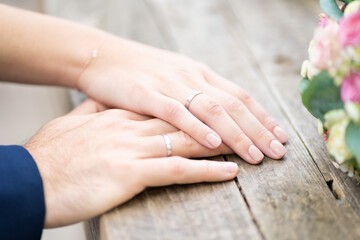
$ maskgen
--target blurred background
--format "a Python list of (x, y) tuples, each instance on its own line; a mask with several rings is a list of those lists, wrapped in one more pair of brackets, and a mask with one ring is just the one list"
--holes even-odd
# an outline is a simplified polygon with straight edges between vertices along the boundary
[[(63, 115), (73, 108), (73, 106), (79, 103), (83, 97), (80, 94), (70, 90), (56, 87), (33, 86), (7, 83), (0, 82), (0, 145), (23, 144), (27, 142), (42, 126), (53, 119)], [(101, 27), (103, 11), (106, 1), (98, 0), (18, 0), (0, 0), (0, 3), (6, 4), (39, 12), (75, 20), (91, 26)], [(82, 222), (72, 226), (44, 231), (42, 240), (61, 240), (65, 239), (70, 240), (74, 239), (79, 240), (84, 240), (85, 236)]]

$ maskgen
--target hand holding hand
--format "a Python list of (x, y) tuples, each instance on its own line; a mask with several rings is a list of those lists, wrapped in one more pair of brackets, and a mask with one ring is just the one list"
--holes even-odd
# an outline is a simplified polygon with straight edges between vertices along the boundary
[[(25, 147), (31, 153), (37, 164), (43, 179), (46, 208), (45, 227), (56, 227), (75, 223), (98, 215), (130, 199), (148, 187), (203, 182), (223, 181), (233, 179), (239, 171), (236, 163), (199, 160), (190, 160), (182, 157), (200, 157), (231, 153), (230, 149), (223, 144), (215, 150), (211, 150), (199, 144), (188, 135), (180, 131), (171, 125), (159, 119), (153, 119), (137, 114), (122, 110), (108, 110), (100, 112), (104, 107), (91, 100), (87, 100), (70, 114), (49, 123), (36, 134)], [(164, 132), (168, 135), (172, 143), (172, 155), (178, 157), (166, 157), (167, 153), (163, 137)]]
[[(202, 64), (177, 54), (157, 49), (115, 37), (110, 37), (101, 48), (98, 57), (94, 59), (82, 75), (77, 86), (89, 96), (107, 105), (133, 111), (138, 113), (157, 117), (170, 123), (188, 134), (201, 144), (211, 149), (217, 148), (222, 141), (247, 162), (255, 164), (261, 162), (264, 157), (263, 153), (272, 158), (279, 159), (285, 155), (286, 150), (282, 144), (287, 141), (287, 135), (256, 101), (237, 85), (221, 77)], [(204, 93), (196, 95), (189, 104), (188, 109), (184, 106), (191, 95), (198, 90)]]

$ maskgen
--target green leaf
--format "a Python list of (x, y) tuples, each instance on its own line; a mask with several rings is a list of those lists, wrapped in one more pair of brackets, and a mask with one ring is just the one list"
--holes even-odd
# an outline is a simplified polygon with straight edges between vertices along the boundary
[(360, 158), (360, 126), (356, 125), (354, 122), (350, 122), (346, 130), (346, 143), (348, 147), (354, 155), (358, 158)]
[[(307, 83), (305, 82), (301, 83), (305, 85), (302, 86), (302, 101), (304, 105), (309, 111), (313, 116), (319, 119), (324, 123), (324, 115), (328, 112), (332, 110), (339, 109), (343, 109), (345, 104), (341, 101), (340, 92), (340, 88), (335, 85), (333, 80), (331, 76), (326, 72), (322, 72)], [(306, 86), (306, 88), (303, 87)]]
[(320, 0), (320, 5), (325, 14), (326, 14), (330, 17), (335, 18), (333, 19), (339, 20), (342, 18), (343, 14), (335, 0)]
[(299, 86), (299, 90), (302, 95), (304, 92), (308, 87), (310, 83), (310, 80), (306, 78), (304, 78), (300, 81)]
[(346, 3), (344, 4), (348, 4), (353, 0), (340, 0), (340, 1)]
[(351, 158), (353, 159), (346, 160), (344, 163), (351, 166), (355, 166), (353, 167), (357, 170), (360, 170), (360, 164), (359, 160), (355, 159), (357, 158)]

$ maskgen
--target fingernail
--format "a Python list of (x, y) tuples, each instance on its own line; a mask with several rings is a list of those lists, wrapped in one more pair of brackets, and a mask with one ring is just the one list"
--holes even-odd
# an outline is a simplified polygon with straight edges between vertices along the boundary
[(237, 172), (239, 168), (237, 164), (233, 162), (222, 162), (220, 163), (225, 172), (229, 173), (233, 173)]
[(284, 143), (288, 141), (288, 137), (286, 133), (283, 129), (278, 126), (274, 128), (273, 132), (276, 137), (282, 142), (284, 142)]
[(212, 133), (209, 133), (206, 137), (207, 142), (209, 143), (211, 147), (215, 148), (219, 147), (222, 141), (221, 138)]
[(271, 150), (278, 156), (281, 157), (285, 155), (287, 151), (285, 147), (277, 140), (273, 140), (270, 145)]
[(253, 145), (251, 145), (248, 150), (249, 155), (250, 155), (255, 162), (256, 163), (258, 163), (262, 161), (264, 157), (263, 153), (256, 147)]

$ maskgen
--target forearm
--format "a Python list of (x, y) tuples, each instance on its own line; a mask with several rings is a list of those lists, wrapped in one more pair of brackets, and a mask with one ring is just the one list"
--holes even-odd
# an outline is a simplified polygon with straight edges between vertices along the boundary
[(0, 29), (2, 37), (0, 39), (0, 81), (16, 82), (37, 84), (56, 85), (70, 87), (74, 87), (84, 65), (88, 60), (93, 50), (99, 45), (106, 34), (102, 31), (64, 20), (53, 17), (14, 8), (0, 4)]

